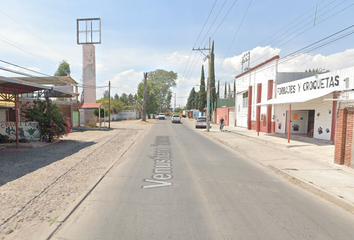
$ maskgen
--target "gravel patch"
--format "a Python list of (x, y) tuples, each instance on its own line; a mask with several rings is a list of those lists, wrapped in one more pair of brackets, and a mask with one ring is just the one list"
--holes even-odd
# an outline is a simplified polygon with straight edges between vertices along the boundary
[(31, 149), (0, 149), (0, 239), (38, 239), (43, 231), (56, 221), (56, 220), (98, 177), (103, 175), (108, 167), (119, 159), (132, 143), (140, 137), (151, 124), (133, 120), (134, 121), (115, 122), (111, 123), (112, 130), (106, 131), (83, 131), (73, 132), (57, 143), (42, 147)]

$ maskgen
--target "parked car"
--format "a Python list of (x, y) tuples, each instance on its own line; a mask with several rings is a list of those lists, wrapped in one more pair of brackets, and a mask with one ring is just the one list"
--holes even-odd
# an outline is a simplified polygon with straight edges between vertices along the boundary
[(204, 115), (204, 117), (198, 117), (195, 124), (195, 128), (201, 128), (199, 127), (203, 128), (206, 128), (207, 126), (207, 119)]
[(181, 123), (181, 119), (179, 115), (172, 115), (171, 119), (172, 123)]
[(165, 120), (165, 114), (164, 113), (160, 113), (159, 115), (159, 119), (161, 119)]

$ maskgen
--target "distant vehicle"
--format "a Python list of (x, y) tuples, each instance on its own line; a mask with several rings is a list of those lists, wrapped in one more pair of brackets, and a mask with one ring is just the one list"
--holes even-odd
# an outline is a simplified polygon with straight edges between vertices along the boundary
[(179, 115), (172, 115), (171, 119), (172, 123), (181, 123), (181, 119)]
[(160, 113), (159, 115), (159, 119), (161, 119), (165, 120), (165, 114), (164, 113)]
[(195, 128), (206, 128), (207, 126), (207, 118), (205, 117), (198, 117), (195, 124)]

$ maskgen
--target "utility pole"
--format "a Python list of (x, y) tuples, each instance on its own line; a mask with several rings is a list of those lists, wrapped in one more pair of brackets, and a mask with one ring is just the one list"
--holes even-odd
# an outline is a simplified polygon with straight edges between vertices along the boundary
[(143, 107), (143, 112), (142, 121), (146, 121), (146, 112), (147, 96), (147, 72), (145, 72), (144, 74), (143, 72), (144, 80), (144, 92)]
[[(210, 43), (210, 36), (209, 38), (209, 48), (205, 48), (201, 49), (200, 48), (196, 49), (193, 48), (193, 50), (197, 50), (199, 51), (205, 56), (204, 61), (207, 59), (208, 59), (208, 64), (209, 68), (208, 73), (207, 94), (207, 132), (211, 131), (210, 130), (210, 89), (211, 91), (210, 87), (211, 67), (211, 55), (210, 50), (211, 52)], [(208, 55), (205, 55), (202, 51), (204, 50), (208, 50)]]
[(109, 114), (109, 124), (108, 129), (110, 129), (110, 123), (111, 119), (110, 121), (111, 117), (111, 114), (110, 116), (111, 111), (110, 102), (111, 94), (110, 96), (111, 88), (111, 84), (109, 80), (109, 105), (108, 103), (109, 107), (109, 112), (108, 110)]
[(210, 50), (211, 52), (210, 45), (210, 36), (209, 39), (209, 48), (208, 63), (209, 67), (208, 74), (208, 84), (207, 101), (207, 132), (211, 131), (210, 130), (210, 103), (211, 81), (211, 55)]
[(174, 113), (176, 109), (176, 93), (174, 93), (175, 95), (174, 108)]

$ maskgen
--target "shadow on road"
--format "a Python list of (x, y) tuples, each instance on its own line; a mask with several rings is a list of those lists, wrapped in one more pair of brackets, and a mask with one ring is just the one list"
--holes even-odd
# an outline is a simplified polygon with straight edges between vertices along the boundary
[(69, 140), (61, 140), (60, 142), (47, 146), (38, 148), (30, 149), (8, 149), (0, 151), (0, 186), (19, 178), (36, 170), (49, 165), (53, 163), (61, 160), (69, 156), (78, 152), (83, 149), (95, 144), (95, 142), (85, 142)]

